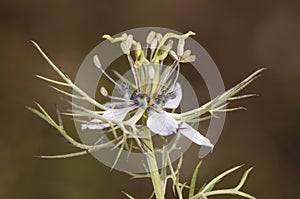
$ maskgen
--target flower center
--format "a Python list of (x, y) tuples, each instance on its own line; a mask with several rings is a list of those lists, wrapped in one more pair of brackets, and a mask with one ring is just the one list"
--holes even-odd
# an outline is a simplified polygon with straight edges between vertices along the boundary
[(147, 108), (147, 107), (151, 106), (150, 102), (152, 101), (150, 97), (146, 94), (142, 93), (138, 93), (138, 94), (132, 96), (131, 98), (132, 102), (133, 100), (135, 104), (141, 107)]
[(162, 92), (162, 94), (158, 95), (155, 98), (151, 97), (144, 93), (139, 93), (132, 96), (131, 99), (136, 105), (142, 107), (147, 108), (153, 106), (154, 104), (159, 106), (161, 105), (163, 106), (168, 100), (173, 99), (176, 97), (176, 93), (174, 92)]

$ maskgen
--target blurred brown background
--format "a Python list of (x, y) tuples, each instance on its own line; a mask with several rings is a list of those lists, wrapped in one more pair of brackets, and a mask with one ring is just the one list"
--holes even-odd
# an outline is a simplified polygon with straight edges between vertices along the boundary
[[(298, 152), (300, 143), (299, 120), (300, 38), (300, 4), (295, 1), (264, 0), (240, 1), (236, 0), (220, 1), (197, 0), (189, 1), (180, 0), (148, 1), (72, 1), (68, 0), (54, 1), (15, 1), (1, 0), (0, 5), (0, 22), (1, 65), (0, 69), (1, 101), (0, 176), (0, 198), (90, 198), (126, 198), (120, 191), (125, 191), (139, 198), (145, 198), (151, 194), (151, 183), (146, 180), (130, 180), (127, 175), (103, 166), (91, 156), (61, 160), (47, 160), (35, 159), (31, 155), (42, 154), (57, 154), (75, 150), (56, 136), (54, 129), (25, 109), (26, 105), (33, 105), (32, 100), (37, 100), (54, 114), (54, 104), (62, 103), (61, 96), (48, 88), (46, 83), (33, 78), (32, 74), (41, 74), (56, 78), (55, 74), (32, 46), (27, 41), (32, 38), (43, 47), (51, 58), (73, 78), (87, 53), (101, 41), (101, 36), (105, 33), (113, 34), (136, 27), (153, 26), (165, 27), (183, 32), (193, 29), (197, 34), (194, 38), (204, 46), (218, 66), (227, 88), (236, 83), (259, 67), (265, 66), (270, 69), (246, 91), (259, 93), (260, 97), (240, 101), (235, 104), (247, 106), (248, 110), (228, 114), (223, 133), (213, 153), (205, 159), (200, 175), (199, 184), (212, 178), (221, 172), (234, 166), (245, 163), (246, 167), (255, 166), (244, 189), (262, 199), (299, 198), (299, 172), (300, 160)], [(198, 148), (193, 145), (185, 157), (181, 180), (191, 179), (192, 171), (198, 160)], [(243, 172), (239, 171), (219, 186), (233, 186)]]

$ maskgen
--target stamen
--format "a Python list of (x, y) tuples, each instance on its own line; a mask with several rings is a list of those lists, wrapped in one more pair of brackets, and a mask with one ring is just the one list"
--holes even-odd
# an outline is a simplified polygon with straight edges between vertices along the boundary
[(101, 87), (100, 92), (104, 97), (107, 97), (111, 99), (123, 101), (128, 102), (132, 102), (129, 98), (125, 98), (117, 97), (109, 95), (108, 94), (107, 89), (106, 91), (105, 87)]
[(137, 68), (135, 68), (133, 59), (132, 58), (130, 55), (127, 55), (128, 60), (131, 68), (131, 70), (133, 74), (135, 82), (137, 89), (138, 92), (140, 92), (140, 88), (139, 77), (137, 74)]
[(156, 33), (153, 31), (151, 31), (148, 35), (146, 41), (147, 44), (151, 44), (154, 38)]
[(177, 47), (177, 54), (180, 58), (183, 54), (184, 52), (185, 39), (179, 39)]
[[(159, 83), (159, 88), (157, 93), (160, 93), (163, 88), (163, 86), (167, 86), (165, 85), (167, 81), (171, 76), (175, 70), (178, 66), (179, 65), (179, 61), (177, 60), (176, 60), (169, 66), (167, 66), (169, 67), (165, 69), (166, 73), (167, 74), (162, 75), (162, 78), (160, 82)], [(170, 68), (172, 69), (169, 69)]]
[(121, 87), (117, 82), (106, 73), (103, 69), (99, 59), (97, 55), (96, 54), (93, 58), (94, 63), (99, 70), (112, 82), (116, 85), (116, 86)]
[(156, 48), (158, 44), (158, 42), (157, 38), (154, 38), (151, 43), (150, 46), (151, 52), (150, 56), (150, 60), (153, 61), (153, 56)]
[[(180, 72), (180, 64), (178, 63), (177, 69), (177, 73), (175, 78), (172, 84), (172, 86), (170, 86), (170, 89), (174, 88), (175, 85), (178, 79)], [(168, 87), (168, 84), (167, 85)]]
[(106, 87), (102, 87), (100, 88), (100, 92), (105, 98), (108, 94), (108, 93), (106, 89), (104, 88)]

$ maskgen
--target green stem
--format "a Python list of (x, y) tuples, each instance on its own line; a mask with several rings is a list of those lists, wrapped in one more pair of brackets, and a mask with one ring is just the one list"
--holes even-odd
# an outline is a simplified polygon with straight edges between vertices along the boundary
[(158, 170), (157, 163), (155, 156), (154, 149), (151, 136), (149, 129), (147, 129), (146, 128), (145, 133), (149, 138), (150, 139), (145, 141), (149, 149), (148, 152), (148, 160), (147, 160), (151, 178), (155, 194), (157, 199), (164, 199), (164, 193), (162, 181)]

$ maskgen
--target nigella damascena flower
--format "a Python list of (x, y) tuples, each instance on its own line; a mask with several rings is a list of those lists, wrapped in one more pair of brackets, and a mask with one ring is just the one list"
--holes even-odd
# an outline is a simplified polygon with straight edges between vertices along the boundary
[[(37, 104), (38, 109), (28, 107), (29, 110), (36, 114), (56, 129), (65, 140), (81, 150), (80, 152), (71, 153), (63, 155), (45, 156), (40, 156), (44, 158), (61, 158), (72, 157), (91, 153), (111, 146), (111, 142), (99, 143), (104, 134), (95, 144), (84, 144), (76, 141), (68, 134), (63, 124), (61, 114), (80, 118), (82, 131), (88, 129), (111, 134), (115, 139), (111, 141), (116, 143), (115, 147), (121, 146), (120, 152), (125, 146), (129, 151), (133, 148), (128, 145), (134, 140), (138, 148), (144, 151), (152, 151), (151, 142), (149, 136), (149, 130), (155, 134), (163, 136), (168, 136), (174, 134), (182, 135), (186, 137), (196, 144), (208, 147), (212, 149), (213, 145), (208, 138), (205, 137), (189, 124), (206, 120), (216, 116), (220, 112), (225, 112), (243, 109), (245, 107), (226, 108), (228, 104), (232, 101), (249, 97), (254, 96), (253, 94), (243, 95), (237, 96), (238, 93), (256, 79), (265, 68), (257, 70), (241, 82), (203, 105), (192, 110), (180, 113), (173, 112), (180, 106), (181, 99), (185, 97), (179, 81), (178, 82), (181, 64), (192, 62), (196, 59), (189, 49), (185, 49), (185, 40), (190, 36), (196, 34), (190, 31), (185, 34), (180, 35), (172, 33), (167, 33), (164, 35), (151, 31), (146, 39), (147, 48), (142, 48), (141, 43), (134, 40), (133, 35), (123, 34), (121, 37), (113, 38), (107, 34), (102, 37), (113, 43), (120, 42), (120, 48), (127, 57), (129, 64), (129, 68), (133, 76), (133, 80), (129, 81), (118, 72), (114, 71), (122, 82), (116, 81), (105, 72), (97, 55), (93, 57), (94, 65), (111, 81), (115, 84), (116, 89), (121, 96), (112, 96), (103, 86), (100, 91), (102, 95), (111, 101), (104, 104), (99, 103), (77, 85), (55, 65), (39, 46), (33, 40), (31, 42), (63, 81), (54, 80), (43, 76), (37, 75), (37, 77), (55, 85), (51, 87), (57, 91), (69, 97), (83, 101), (99, 109), (98, 111), (91, 110), (73, 102), (73, 108), (71, 112), (60, 113), (58, 109), (58, 123), (51, 117), (41, 105)], [(62, 90), (55, 86), (60, 86), (72, 89), (73, 93)], [(177, 40), (176, 50), (173, 50), (173, 40)], [(88, 117), (90, 121), (82, 121), (82, 117), (84, 118)], [(167, 60), (171, 63), (165, 66)]]
[[(57, 80), (38, 75), (37, 77), (51, 83), (54, 89), (72, 99), (73, 110), (61, 113), (57, 107), (57, 121), (53, 119), (43, 107), (37, 103), (38, 109), (26, 107), (31, 111), (54, 127), (67, 142), (80, 149), (80, 151), (61, 155), (38, 156), (44, 158), (62, 158), (73, 157), (92, 153), (104, 149), (111, 149), (120, 148), (111, 167), (114, 168), (124, 148), (130, 152), (136, 149), (147, 153), (147, 166), (141, 158), (140, 165), (144, 166), (142, 172), (146, 171), (146, 175), (136, 175), (131, 172), (131, 168), (121, 169), (136, 178), (151, 178), (156, 198), (165, 198), (167, 184), (170, 178), (173, 183), (173, 189), (179, 197), (183, 198), (182, 193), (185, 188), (190, 189), (188, 198), (196, 198), (222, 194), (232, 194), (250, 198), (255, 197), (240, 191), (251, 169), (247, 169), (238, 186), (232, 189), (220, 190), (211, 189), (225, 176), (240, 167), (236, 167), (223, 173), (201, 188), (196, 195), (195, 190), (196, 175), (201, 164), (196, 167), (190, 186), (179, 182), (179, 170), (182, 163), (182, 153), (176, 170), (173, 167), (171, 157), (172, 150), (177, 148), (177, 142), (182, 135), (189, 139), (195, 144), (213, 148), (213, 144), (190, 124), (206, 120), (216, 116), (218, 112), (235, 111), (244, 107), (226, 108), (231, 101), (253, 96), (253, 94), (236, 96), (240, 91), (254, 81), (264, 69), (258, 70), (236, 85), (203, 105), (192, 110), (180, 113), (174, 111), (180, 107), (181, 100), (185, 97), (179, 81), (180, 68), (181, 64), (192, 62), (197, 58), (191, 54), (191, 50), (185, 49), (185, 40), (195, 33), (191, 32), (181, 35), (170, 33), (163, 35), (151, 31), (146, 40), (147, 46), (143, 49), (140, 43), (134, 40), (133, 35), (124, 34), (120, 37), (115, 38), (105, 35), (103, 37), (113, 43), (119, 42), (123, 52), (128, 59), (130, 70), (134, 79), (130, 81), (116, 71), (114, 71), (121, 81), (121, 84), (106, 73), (97, 54), (93, 58), (94, 64), (114, 85), (120, 96), (111, 95), (103, 86), (100, 90), (101, 94), (111, 101), (101, 104), (99, 103), (76, 84), (55, 65), (35, 42), (31, 42), (63, 81)], [(101, 137), (94, 144), (78, 142), (70, 136), (63, 123), (62, 114), (70, 116), (81, 123), (81, 130), (101, 131)], [(165, 144), (168, 139), (161, 139), (164, 141), (162, 150), (157, 150), (150, 136), (150, 131), (161, 136), (166, 136), (177, 134), (175, 141), (169, 149)], [(81, 106), (80, 101), (86, 102), (94, 107), (97, 111), (86, 108), (86, 104)], [(62, 90), (55, 86), (71, 88), (73, 92)], [(177, 49), (173, 51), (173, 40), (177, 40)], [(161, 172), (158, 171), (158, 159), (161, 159)], [(106, 136), (110, 137), (107, 142), (100, 142)], [(140, 173), (134, 165), (128, 165), (133, 167), (134, 172)], [(156, 157), (156, 152), (161, 152), (161, 158)], [(169, 65), (164, 65), (168, 61), (172, 60)], [(128, 198), (134, 198), (127, 194)], [(113, 135), (115, 139), (110, 139)]]
[[(128, 114), (133, 115), (130, 121), (139, 128), (149, 128), (155, 134), (163, 136), (168, 136), (175, 133), (180, 133), (196, 144), (212, 148), (213, 146), (209, 139), (204, 136), (188, 124), (189, 121), (193, 121), (198, 117), (197, 110), (191, 111), (184, 115), (168, 112), (169, 110), (178, 108), (182, 99), (183, 95), (182, 89), (178, 79), (180, 71), (180, 64), (195, 61), (195, 56), (191, 55), (191, 51), (185, 49), (185, 40), (195, 33), (191, 32), (182, 35), (178, 35), (171, 33), (167, 33), (163, 38), (160, 33), (150, 32), (146, 40), (147, 47), (142, 49), (141, 44), (133, 39), (133, 35), (124, 34), (120, 37), (116, 38), (112, 38), (108, 35), (102, 36), (113, 43), (120, 42), (120, 47), (128, 59), (130, 69), (133, 75), (134, 82), (130, 84), (132, 89), (124, 84), (119, 84), (103, 70), (99, 59), (96, 54), (93, 59), (94, 63), (108, 79), (114, 83), (122, 97), (110, 96), (104, 87), (101, 88), (101, 94), (106, 97), (115, 101), (103, 105), (107, 108), (99, 117), (81, 125), (81, 129), (101, 130), (107, 128), (111, 128), (115, 125), (120, 125), (127, 122), (125, 119)], [(172, 63), (166, 66), (162, 63), (169, 55), (172, 59)], [(178, 39), (177, 51), (172, 50), (173, 44), (173, 39)], [(141, 125), (137, 123), (142, 117), (146, 117), (146, 123)]]

